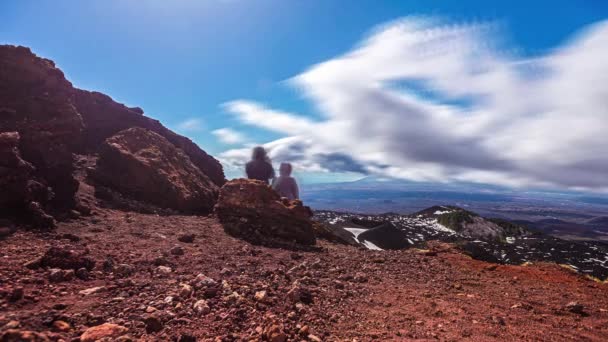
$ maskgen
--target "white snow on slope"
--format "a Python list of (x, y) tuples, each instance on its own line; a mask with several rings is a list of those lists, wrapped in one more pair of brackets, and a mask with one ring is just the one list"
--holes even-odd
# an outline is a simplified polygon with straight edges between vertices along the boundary
[(358, 238), (359, 235), (364, 232), (368, 230), (369, 229), (355, 228), (344, 228), (344, 229), (352, 234), (357, 242), (363, 244), (367, 249), (374, 250), (384, 250), (371, 242), (366, 240), (360, 241)]

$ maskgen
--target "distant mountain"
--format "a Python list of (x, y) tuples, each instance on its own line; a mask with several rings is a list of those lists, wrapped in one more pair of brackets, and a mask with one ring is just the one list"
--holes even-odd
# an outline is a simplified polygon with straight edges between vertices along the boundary
[(370, 249), (403, 249), (415, 247), (424, 248), (426, 241), (435, 240), (454, 243), (465, 252), (474, 258), (490, 262), (510, 264), (519, 264), (532, 261), (543, 261), (564, 264), (582, 273), (603, 279), (608, 278), (608, 245), (600, 242), (584, 241), (578, 242), (565, 240), (542, 233), (517, 222), (500, 219), (482, 217), (476, 213), (454, 206), (433, 206), (412, 214), (406, 215), (391, 213), (373, 215), (326, 211), (315, 211), (315, 219), (325, 224), (328, 228), (341, 234), (350, 233), (352, 237), (360, 246)]

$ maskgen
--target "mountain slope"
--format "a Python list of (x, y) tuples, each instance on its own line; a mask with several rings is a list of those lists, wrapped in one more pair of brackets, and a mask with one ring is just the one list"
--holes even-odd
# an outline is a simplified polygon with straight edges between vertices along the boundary
[[(383, 340), (466, 340), (475, 341), (576, 340), (603, 341), (608, 331), (608, 288), (555, 265), (541, 263), (529, 266), (494, 265), (470, 259), (446, 244), (430, 244), (428, 253), (415, 250), (375, 251), (320, 241), (318, 251), (302, 252), (254, 246), (226, 235), (216, 219), (192, 216), (164, 216), (130, 213), (100, 208), (97, 216), (59, 223), (56, 232), (41, 234), (22, 230), (0, 241), (0, 284), (0, 336), (14, 326), (18, 332), (35, 331), (55, 339), (76, 340), (90, 328), (106, 322), (123, 326), (129, 338), (153, 341), (212, 341), (216, 338), (229, 341), (282, 339), (335, 341), (340, 340), (378, 341)], [(96, 264), (86, 279), (71, 276), (56, 282), (56, 270), (24, 267), (26, 263), (44, 254), (50, 245), (63, 246), (75, 251), (84, 251)], [(194, 240), (184, 239), (192, 233)]]
[[(570, 241), (531, 231), (519, 224), (499, 219), (486, 219), (474, 213), (452, 206), (435, 206), (409, 215), (402, 215), (390, 213), (379, 215), (367, 215), (321, 211), (315, 213), (316, 219), (327, 224), (330, 229), (356, 229), (358, 240), (364, 247), (368, 247), (361, 238), (369, 234), (374, 236), (373, 249), (383, 249), (406, 248), (423, 246), (425, 242), (437, 240), (445, 242), (456, 243), (460, 249), (474, 258), (490, 262), (509, 264), (517, 264), (540, 261), (567, 265), (580, 272), (601, 279), (608, 279), (608, 246), (600, 242), (586, 241)], [(386, 230), (387, 223), (396, 228), (397, 232)]]

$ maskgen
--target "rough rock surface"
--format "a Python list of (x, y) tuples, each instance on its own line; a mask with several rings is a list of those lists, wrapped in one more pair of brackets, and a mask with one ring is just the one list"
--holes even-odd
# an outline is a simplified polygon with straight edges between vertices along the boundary
[[(28, 211), (47, 212), (56, 217), (62, 219), (74, 216), (72, 210), (76, 209), (80, 213), (88, 213), (91, 209), (79, 201), (76, 195), (80, 184), (75, 178), (75, 155), (93, 155), (106, 139), (123, 130), (133, 127), (143, 127), (160, 134), (189, 158), (192, 164), (208, 177), (217, 186), (224, 184), (225, 178), (221, 164), (202, 150), (190, 140), (171, 131), (155, 120), (144, 116), (141, 109), (127, 107), (114, 101), (109, 97), (100, 93), (81, 90), (74, 88), (52, 61), (37, 56), (27, 48), (8, 45), (0, 45), (0, 133), (15, 132), (19, 133), (18, 150), (21, 158), (34, 167), (30, 171), (32, 178), (53, 192), (54, 196), (46, 203), (37, 200)], [(0, 193), (0, 203), (12, 200), (6, 193)]]
[(158, 121), (143, 115), (143, 110), (139, 108), (130, 108), (114, 101), (107, 95), (97, 92), (93, 92), (76, 89), (75, 94), (75, 104), (82, 116), (86, 124), (84, 134), (84, 145), (88, 150), (93, 151), (108, 138), (123, 130), (133, 127), (142, 127), (161, 135), (176, 147), (181, 149), (191, 159), (192, 163), (211, 179), (218, 186), (222, 186), (226, 181), (221, 164), (214, 158), (206, 153), (190, 140), (171, 131), (165, 127)]
[(73, 168), (72, 150), (77, 146), (83, 126), (82, 118), (73, 104), (73, 89), (71, 83), (66, 80), (62, 72), (49, 60), (37, 57), (28, 48), (0, 45), (0, 132), (16, 132), (20, 134), (19, 148), (21, 156), (35, 167), (35, 175), (45, 181), (54, 191), (53, 205), (57, 210), (74, 207), (74, 195), (79, 185), (72, 176)]
[[(76, 341), (90, 328), (107, 322), (127, 328), (116, 340), (153, 341), (263, 341), (269, 337), (284, 338), (289, 341), (409, 341), (604, 341), (608, 333), (608, 287), (553, 264), (537, 263), (528, 266), (498, 265), (470, 259), (448, 245), (432, 244), (426, 247), (432, 252), (418, 250), (374, 251), (318, 240), (320, 248), (313, 251), (299, 251), (255, 246), (226, 234), (217, 219), (211, 217), (132, 214), (100, 208), (98, 223), (94, 217), (59, 223), (56, 232), (43, 234), (32, 231), (18, 231), (0, 242), (0, 336), (45, 335), (53, 340)], [(51, 284), (44, 269), (30, 269), (23, 266), (27, 261), (44, 254), (48, 247), (66, 233), (75, 234), (90, 250), (90, 257), (98, 261), (86, 281), (78, 278)], [(126, 278), (104, 270), (104, 260), (112, 259), (115, 266), (126, 264), (133, 265), (133, 272)], [(148, 332), (146, 323), (152, 315), (160, 320), (162, 330)], [(179, 243), (176, 238), (184, 234), (197, 234), (195, 243)], [(166, 254), (177, 242), (184, 248), (184, 257)], [(156, 273), (159, 262), (171, 266), (169, 274)], [(56, 330), (57, 320), (69, 323), (65, 330)], [(190, 287), (182, 298), (185, 283)]]
[(142, 128), (130, 128), (115, 135), (104, 142), (101, 146), (96, 168), (91, 174), (95, 180), (106, 186), (113, 188), (131, 197), (163, 207), (175, 209), (181, 212), (188, 213), (206, 214), (211, 212), (216, 200), (218, 189), (216, 185), (191, 162), (184, 152), (177, 148), (160, 135)]
[(255, 244), (275, 245), (283, 245), (294, 242), (298, 244), (309, 245), (315, 244), (315, 236), (311, 222), (312, 211), (307, 207), (303, 206), (301, 201), (297, 200), (290, 201), (282, 198), (266, 184), (260, 181), (244, 179), (237, 179), (228, 182), (221, 188), (219, 198), (214, 210), (227, 233), (234, 236), (239, 237)]
[(35, 169), (32, 165), (21, 158), (18, 148), (20, 138), (19, 133), (15, 132), (0, 133), (0, 211), (3, 216), (15, 216), (27, 218), (27, 223), (31, 223), (40, 228), (48, 228), (54, 226), (54, 219), (43, 210), (43, 206), (47, 205), (52, 198), (53, 194), (48, 187), (43, 184), (41, 180), (35, 178), (34, 174)]

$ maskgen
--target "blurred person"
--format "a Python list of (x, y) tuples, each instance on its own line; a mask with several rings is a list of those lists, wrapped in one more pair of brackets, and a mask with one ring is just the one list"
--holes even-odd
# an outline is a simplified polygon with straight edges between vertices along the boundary
[(246, 164), (246, 170), (247, 178), (252, 179), (259, 180), (269, 184), (269, 180), (275, 178), (275, 173), (270, 159), (267, 154), (266, 150), (263, 147), (259, 146), (253, 149), (251, 161)]
[(272, 185), (273, 189), (282, 197), (288, 198), (290, 200), (299, 199), (299, 189), (296, 180), (291, 176), (292, 170), (292, 165), (289, 163), (281, 163), (279, 171), (280, 173), (279, 177), (274, 178)]

